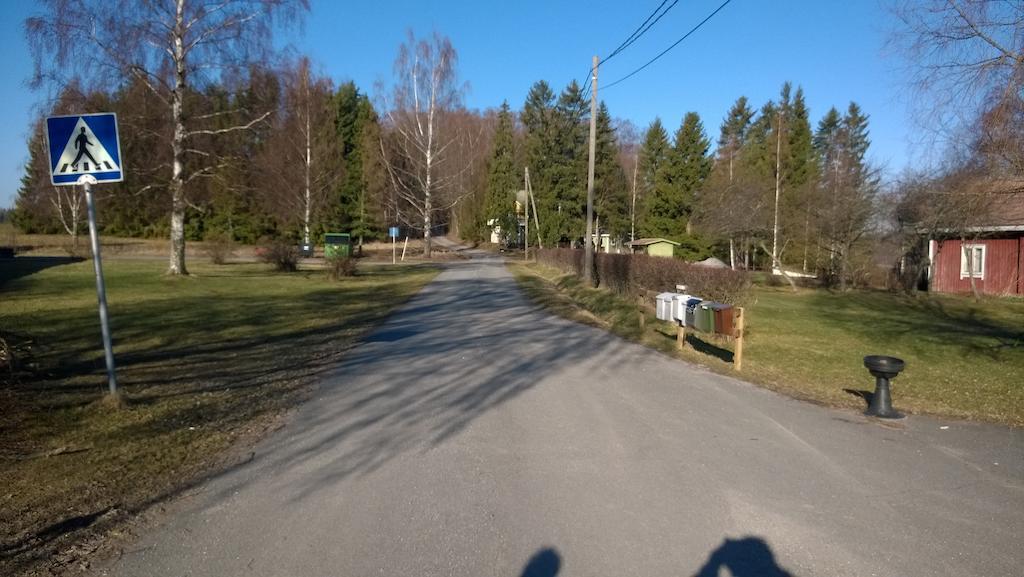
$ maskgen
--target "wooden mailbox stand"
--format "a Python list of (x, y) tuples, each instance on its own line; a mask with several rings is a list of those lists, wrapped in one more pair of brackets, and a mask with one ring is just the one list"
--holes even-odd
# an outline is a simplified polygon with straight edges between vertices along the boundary
[[(742, 370), (743, 347), (744, 343), (745, 325), (744, 307), (733, 307), (734, 314), (733, 333), (731, 336), (735, 342), (734, 360), (733, 361), (734, 369), (738, 372)], [(683, 351), (686, 346), (686, 326), (681, 322), (677, 322), (677, 330), (676, 335), (677, 349)]]

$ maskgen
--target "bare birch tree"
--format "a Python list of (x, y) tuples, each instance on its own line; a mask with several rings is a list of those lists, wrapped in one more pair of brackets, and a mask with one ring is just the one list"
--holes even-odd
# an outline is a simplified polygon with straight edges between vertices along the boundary
[(169, 274), (185, 274), (185, 213), (189, 205), (187, 186), (193, 179), (209, 174), (209, 168), (192, 169), (198, 151), (190, 146), (190, 140), (200, 135), (214, 135), (249, 129), (264, 119), (270, 112), (244, 111), (241, 115), (249, 117), (233, 126), (213, 129), (204, 127), (209, 118), (189, 114), (186, 95), (207, 80), (245, 69), (247, 64), (261, 59), (272, 47), (270, 40), (275, 17), (288, 22), (309, 6), (307, 0), (153, 0), (142, 2), (127, 0), (40, 0), (44, 13), (26, 20), (26, 32), (35, 63), (34, 86), (67, 81), (64, 71), (70, 71), (90, 85), (120, 86), (132, 79), (144, 82), (166, 108), (173, 130), (169, 144), (172, 150)]
[(890, 43), (904, 57), (918, 116), (931, 136), (931, 145), (964, 147), (988, 143), (987, 151), (995, 159), (1004, 158), (1008, 168), (1024, 175), (1024, 153), (1019, 135), (1024, 107), (1024, 3), (1017, 1), (992, 0), (893, 0), (894, 11), (901, 25), (893, 32)]
[(415, 221), (398, 210), (398, 215), (406, 224), (424, 230), (424, 256), (430, 257), (435, 216), (447, 213), (462, 197), (458, 184), (464, 172), (472, 170), (472, 164), (456, 154), (460, 141), (473, 137), (452, 120), (453, 113), (461, 110), (464, 88), (457, 80), (457, 54), (449, 39), (435, 32), (430, 39), (416, 39), (410, 30), (406, 42), (401, 45), (394, 65), (395, 81), (389, 100), (382, 87), (378, 87), (379, 96), (384, 100), (385, 128), (390, 134), (381, 140), (381, 153), (395, 197), (414, 214)]
[(261, 182), (258, 186), (270, 209), (298, 228), (304, 244), (311, 244), (312, 230), (322, 215), (328, 195), (341, 175), (338, 172), (340, 148), (334, 135), (334, 118), (331, 108), (332, 84), (328, 79), (313, 76), (309, 59), (304, 57), (284, 74), (284, 91), (282, 105), (273, 122), (275, 130), (257, 160)]

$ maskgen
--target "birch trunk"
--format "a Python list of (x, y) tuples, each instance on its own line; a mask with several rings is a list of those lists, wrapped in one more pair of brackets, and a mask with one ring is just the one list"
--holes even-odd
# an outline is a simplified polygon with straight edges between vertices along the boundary
[(186, 204), (184, 196), (184, 161), (186, 133), (184, 123), (183, 101), (186, 88), (186, 74), (184, 48), (184, 0), (177, 0), (176, 4), (175, 25), (173, 31), (173, 46), (175, 70), (175, 81), (172, 93), (172, 118), (174, 129), (172, 144), (173, 159), (172, 164), (172, 176), (170, 186), (172, 201), (170, 240), (170, 253), (168, 274), (177, 275), (188, 275), (185, 263), (185, 242), (184, 229)]

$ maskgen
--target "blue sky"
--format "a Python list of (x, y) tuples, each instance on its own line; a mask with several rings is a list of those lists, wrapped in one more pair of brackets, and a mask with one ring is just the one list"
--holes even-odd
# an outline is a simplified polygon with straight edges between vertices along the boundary
[[(642, 128), (658, 115), (672, 132), (687, 111), (698, 111), (712, 140), (728, 108), (743, 94), (756, 106), (776, 97), (784, 80), (803, 86), (814, 124), (833, 105), (842, 110), (853, 99), (871, 116), (872, 158), (894, 175), (912, 159), (911, 128), (905, 100), (906, 81), (898, 71), (901, 62), (884, 54), (884, 40), (893, 23), (883, 4), (874, 0), (734, 0), (699, 31), (646, 70), (606, 92), (600, 89), (653, 57), (720, 5), (722, 0), (682, 0), (642, 39), (600, 69), (599, 95), (614, 116), (629, 119)], [(460, 56), (459, 75), (471, 85), (466, 105), (481, 109), (498, 106), (505, 99), (518, 110), (533, 82), (544, 78), (557, 90), (586, 73), (592, 56), (609, 54), (660, 2), (656, 0), (575, 2), (526, 0), (515, 2), (406, 0), (366, 2), (315, 1), (303, 27), (278, 38), (312, 57), (318, 70), (338, 82), (351, 79), (370, 93), (376, 80), (390, 80), (396, 50), (410, 27), (420, 36), (435, 30), (450, 37)], [(40, 98), (24, 86), (32, 68), (22, 29), (24, 18), (37, 10), (33, 3), (1, 0), (4, 10), (0, 33), (8, 80), (0, 84), (4, 132), (0, 133), (0, 206), (12, 206), (28, 151), (25, 144), (33, 105)]]

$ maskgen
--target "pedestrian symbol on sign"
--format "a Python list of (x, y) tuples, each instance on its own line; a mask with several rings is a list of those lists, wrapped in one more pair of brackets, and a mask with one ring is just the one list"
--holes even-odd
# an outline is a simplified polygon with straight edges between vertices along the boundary
[(83, 155), (87, 156), (95, 165), (99, 166), (99, 164), (88, 151), (87, 147), (92, 145), (86, 134), (86, 127), (81, 127), (79, 136), (75, 139), (75, 146), (78, 150), (78, 153), (72, 163), (72, 167), (76, 172), (78, 169), (78, 163)]

